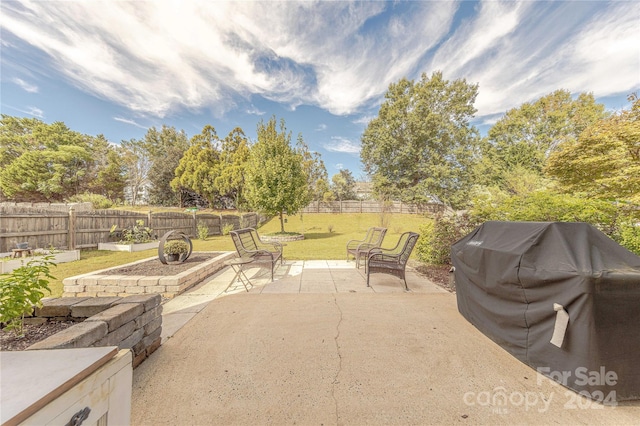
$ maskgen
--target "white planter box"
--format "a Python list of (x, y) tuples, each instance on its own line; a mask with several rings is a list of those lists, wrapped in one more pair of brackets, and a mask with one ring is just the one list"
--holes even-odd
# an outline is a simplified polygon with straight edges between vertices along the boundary
[[(0, 261), (0, 273), (9, 273), (33, 260), (43, 259), (45, 255), (37, 255), (37, 256), (22, 258), (13, 259), (6, 261)], [(53, 258), (51, 261), (57, 264), (60, 263), (64, 263), (74, 261), (80, 259), (80, 250), (72, 250), (52, 254)]]
[(151, 249), (158, 248), (159, 241), (155, 241), (155, 242), (132, 244), (103, 243), (98, 243), (98, 250), (119, 251), (132, 252), (136, 252)]

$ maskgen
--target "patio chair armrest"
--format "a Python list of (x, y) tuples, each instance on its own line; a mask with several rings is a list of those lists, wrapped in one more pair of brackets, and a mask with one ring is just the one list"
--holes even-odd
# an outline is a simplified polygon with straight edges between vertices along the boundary
[(281, 243), (279, 242), (273, 241), (275, 242), (267, 242), (260, 240), (259, 243), (261, 246), (265, 246), (266, 247), (271, 246), (277, 251), (281, 253), (282, 253), (283, 249), (283, 247)]
[(363, 243), (362, 243), (357, 246), (357, 250), (361, 251), (372, 250), (377, 248), (381, 248), (380, 249), (382, 248), (373, 243), (369, 243), (365, 242)]
[(347, 249), (357, 249), (360, 244), (364, 243), (364, 240), (357, 240), (353, 239), (355, 240), (349, 240), (347, 243)]
[(374, 248), (369, 253), (367, 261), (371, 261), (372, 260), (376, 261), (395, 262), (399, 261), (400, 255), (398, 254), (393, 254), (386, 252), (382, 249)]

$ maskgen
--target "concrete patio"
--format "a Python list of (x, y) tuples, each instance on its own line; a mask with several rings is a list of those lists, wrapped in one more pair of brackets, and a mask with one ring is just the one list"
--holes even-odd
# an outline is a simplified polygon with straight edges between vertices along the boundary
[(455, 296), (410, 270), (406, 276), (410, 291), (406, 293), (402, 281), (389, 275), (373, 274), (370, 288), (366, 288), (364, 269), (356, 269), (353, 262), (335, 261), (286, 262), (277, 269), (274, 283), (264, 270), (253, 269), (246, 272), (254, 285), (247, 293), (241, 283), (230, 284), (234, 274), (228, 267), (189, 292), (165, 303), (163, 317), (163, 345), (134, 371), (132, 421), (135, 425), (218, 424), (514, 424), (638, 424), (640, 405), (637, 401), (609, 408), (586, 399), (545, 378), (512, 357), (465, 321), (457, 311)]

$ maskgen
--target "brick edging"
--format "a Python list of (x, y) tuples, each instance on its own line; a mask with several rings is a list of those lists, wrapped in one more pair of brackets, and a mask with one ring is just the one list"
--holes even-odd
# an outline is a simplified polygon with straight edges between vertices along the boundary
[(133, 353), (133, 368), (137, 366), (160, 346), (162, 325), (162, 297), (158, 294), (121, 297), (67, 297), (42, 299), (42, 307), (36, 307), (34, 315), (30, 321), (78, 321), (78, 323), (66, 329), (28, 347), (27, 350), (61, 349), (93, 347), (116, 346), (120, 349), (130, 349)]

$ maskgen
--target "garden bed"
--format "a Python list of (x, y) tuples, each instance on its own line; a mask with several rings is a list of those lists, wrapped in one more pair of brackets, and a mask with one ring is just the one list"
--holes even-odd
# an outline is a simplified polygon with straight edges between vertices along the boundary
[(63, 297), (97, 297), (124, 296), (138, 294), (160, 294), (167, 299), (183, 292), (224, 267), (224, 261), (234, 256), (235, 252), (193, 252), (193, 261), (186, 261), (182, 264), (172, 264), (164, 265), (155, 257), (145, 259), (135, 262), (64, 279), (63, 284), (64, 288)]
[(31, 256), (14, 259), (6, 260), (6, 258), (0, 262), (0, 273), (9, 273), (33, 260), (41, 260), (46, 256), (52, 256), (51, 261), (56, 264), (69, 262), (79, 260), (80, 258), (80, 250), (71, 250), (69, 251), (63, 251), (55, 253), (51, 253), (39, 251), (35, 256)]
[(158, 248), (159, 244), (159, 241), (153, 241), (155, 242), (141, 243), (130, 244), (108, 243), (98, 243), (98, 250), (113, 251), (135, 252)]

